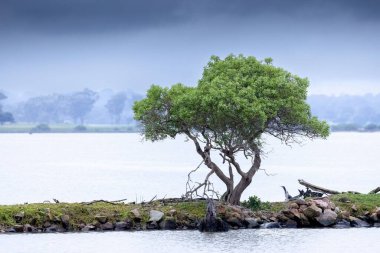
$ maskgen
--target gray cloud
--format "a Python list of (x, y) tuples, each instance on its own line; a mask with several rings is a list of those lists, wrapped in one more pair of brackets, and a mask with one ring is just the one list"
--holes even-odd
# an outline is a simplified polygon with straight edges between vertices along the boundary
[(245, 18), (267, 17), (269, 22), (274, 15), (301, 21), (314, 20), (322, 21), (341, 18), (342, 16), (349, 17), (358, 21), (380, 21), (380, 1), (374, 0), (313, 0), (294, 0), (290, 1), (278, 0), (237, 0), (233, 1), (227, 0), (144, 0), (135, 1), (109, 0), (32, 0), (0, 0), (0, 27), (4, 29), (56, 33), (87, 32), (100, 32), (120, 30), (135, 30), (180, 24), (200, 19), (211, 19), (217, 17), (222, 17), (233, 20)]
[(374, 0), (291, 0), (141, 0), (137, 1), (115, 0), (0, 0), (0, 89), (7, 90), (42, 92), (60, 92), (87, 88), (98, 89), (106, 88), (123, 89), (127, 88), (143, 92), (153, 83), (165, 85), (181, 82), (191, 85), (196, 83), (210, 55), (225, 56), (229, 53), (251, 55), (261, 58), (273, 56), (275, 64), (301, 76), (309, 77), (311, 81), (310, 90), (315, 93), (351, 93), (373, 91), (380, 92), (380, 74), (377, 68), (380, 64), (380, 1)]

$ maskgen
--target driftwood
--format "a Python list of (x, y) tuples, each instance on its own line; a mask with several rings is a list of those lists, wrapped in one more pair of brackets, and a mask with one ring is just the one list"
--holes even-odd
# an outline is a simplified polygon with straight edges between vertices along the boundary
[(101, 200), (95, 200), (88, 202), (82, 202), (79, 204), (88, 205), (89, 205), (101, 202), (110, 204), (115, 205), (122, 204), (119, 202), (122, 202), (128, 199), (122, 199), (120, 200), (111, 201)]
[[(338, 194), (343, 193), (345, 192), (341, 192), (334, 190), (328, 189), (323, 187), (317, 186), (313, 184), (307, 182), (301, 179), (298, 180), (300, 184), (315, 191), (321, 192), (325, 194)], [(378, 187), (367, 193), (370, 194), (375, 194), (379, 192), (380, 192), (380, 187)], [(354, 191), (347, 191), (348, 193), (357, 194), (362, 194), (362, 193)]]
[(378, 187), (373, 190), (368, 193), (370, 194), (375, 194), (379, 192), (380, 192), (380, 187)]
[(206, 214), (205, 218), (201, 220), (199, 227), (200, 232), (223, 232), (228, 231), (228, 226), (226, 223), (216, 216), (216, 210), (214, 202), (212, 199), (207, 199), (207, 207)]
[(327, 194), (340, 194), (341, 192), (333, 190), (318, 186), (315, 185), (307, 182), (302, 179), (300, 179), (298, 180), (300, 184), (315, 191), (321, 192)]

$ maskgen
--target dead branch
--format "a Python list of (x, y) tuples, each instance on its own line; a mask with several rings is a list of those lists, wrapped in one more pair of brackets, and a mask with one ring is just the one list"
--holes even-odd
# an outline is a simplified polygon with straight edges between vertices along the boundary
[(278, 174), (276, 173), (268, 173), (266, 169), (260, 168), (259, 170), (265, 171), (263, 172), (268, 176), (274, 176)]
[(375, 194), (379, 192), (380, 192), (380, 187), (378, 187), (369, 192), (369, 194)]
[(154, 201), (154, 199), (158, 198), (157, 197), (157, 195), (156, 195), (147, 203), (150, 203)]
[(112, 201), (100, 200), (95, 200), (88, 202), (82, 202), (79, 204), (88, 205), (89, 205), (101, 202), (110, 204), (115, 205), (121, 204), (120, 202), (127, 200), (128, 199), (123, 199), (119, 200)]
[(315, 185), (307, 182), (301, 179), (298, 179), (299, 183), (304, 186), (311, 189), (312, 190), (320, 192), (327, 194), (340, 194), (341, 192), (325, 188), (318, 186)]
[[(196, 168), (188, 173), (188, 179), (186, 185), (186, 191), (183, 197), (187, 199), (193, 199), (194, 194), (197, 197), (201, 198), (205, 197), (209, 198), (208, 194), (209, 192), (213, 195), (215, 194), (219, 198), (219, 194), (214, 189), (213, 185), (209, 180), (210, 176), (215, 173), (215, 170), (211, 170), (207, 175), (202, 183), (198, 182), (193, 182), (191, 178), (192, 174), (197, 171), (204, 162), (204, 159)], [(203, 188), (203, 192), (201, 194), (197, 192), (202, 188)]]

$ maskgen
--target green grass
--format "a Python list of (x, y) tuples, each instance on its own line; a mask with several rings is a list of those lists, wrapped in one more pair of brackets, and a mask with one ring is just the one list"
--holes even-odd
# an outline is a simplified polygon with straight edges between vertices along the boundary
[[(351, 208), (354, 204), (356, 206), (358, 210), (358, 214), (362, 214), (367, 211), (371, 212), (373, 211), (378, 207), (380, 207), (380, 194), (340, 194), (336, 195), (333, 195), (329, 198), (334, 202), (335, 205), (340, 207), (341, 211), (342, 210), (352, 211)], [(346, 201), (350, 201), (347, 204)]]
[(20, 212), (24, 212), (24, 217), (21, 224), (30, 224), (37, 227), (41, 227), (46, 221), (59, 221), (62, 214), (70, 215), (70, 222), (74, 228), (82, 224), (89, 224), (96, 222), (95, 217), (97, 215), (107, 216), (109, 221), (113, 222), (125, 220), (127, 218), (131, 218), (130, 210), (137, 208), (142, 216), (142, 222), (147, 222), (149, 218), (149, 211), (153, 209), (164, 212), (168, 216), (170, 210), (175, 209), (177, 212), (177, 218), (185, 217), (202, 218), (205, 214), (205, 202), (190, 202), (172, 203), (164, 205), (158, 202), (154, 202), (148, 205), (134, 204), (121, 204), (113, 205), (108, 203), (101, 202), (88, 205), (77, 203), (71, 203), (47, 204), (43, 203), (16, 205), (0, 205), (0, 226), (7, 227), (15, 225), (16, 223), (14, 216)]

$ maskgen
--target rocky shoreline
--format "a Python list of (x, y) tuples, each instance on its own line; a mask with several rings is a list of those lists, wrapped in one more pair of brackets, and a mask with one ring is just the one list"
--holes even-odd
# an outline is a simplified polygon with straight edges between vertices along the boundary
[[(92, 207), (78, 204), (38, 204), (22, 205), (12, 208), (5, 206), (0, 206), (0, 233), (45, 233), (68, 232), (111, 231), (167, 230), (198, 230), (206, 208), (205, 201), (199, 200), (194, 202), (180, 203), (167, 203), (158, 201), (148, 204), (99, 204)], [(349, 208), (342, 209), (328, 198), (324, 197), (305, 200), (301, 199), (283, 204), (283, 208), (278, 211), (258, 211), (254, 212), (249, 209), (239, 206), (234, 206), (219, 202), (215, 202), (218, 219), (226, 229), (260, 229), (283, 228), (323, 228), (380, 227), (380, 207), (370, 211), (358, 210), (355, 204), (345, 203)]]

